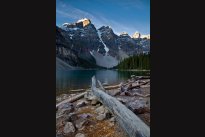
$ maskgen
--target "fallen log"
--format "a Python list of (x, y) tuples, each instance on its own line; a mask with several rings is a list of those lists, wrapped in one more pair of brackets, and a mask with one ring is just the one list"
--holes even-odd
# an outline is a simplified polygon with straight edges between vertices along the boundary
[(150, 87), (150, 85), (142, 85), (141, 88), (145, 88)]
[(148, 84), (150, 81), (145, 82), (134, 86), (132, 86), (132, 85), (127, 88), (127, 91), (131, 90), (135, 88), (139, 88), (144, 85)]
[(87, 91), (82, 93), (67, 99), (61, 102), (56, 105), (56, 108), (62, 104), (67, 103), (71, 103), (79, 99), (84, 97), (85, 94), (87, 94)]
[[(119, 88), (121, 86), (121, 83), (116, 85), (104, 86), (101, 84), (100, 80), (98, 83), (101, 89), (103, 87), (102, 91), (104, 89), (104, 90), (111, 90), (111, 89), (116, 89), (116, 88)], [(86, 89), (75, 89), (75, 90), (70, 90), (70, 92), (83, 92), (83, 91), (86, 91)], [(100, 82), (100, 83), (99, 83)]]
[(70, 92), (82, 92), (86, 90), (87, 89), (78, 89), (74, 90), (70, 90)]
[(150, 94), (146, 94), (148, 95), (145, 95), (145, 97), (150, 97)]
[(104, 88), (105, 90), (109, 90), (119, 88), (121, 87), (121, 84), (117, 84), (119, 85), (106, 86)]
[(98, 98), (101, 103), (107, 107), (110, 111), (112, 113), (116, 116), (116, 119), (120, 125), (126, 132), (129, 136), (130, 137), (150, 137), (150, 129), (141, 119), (125, 106), (121, 103), (115, 98), (107, 94), (101, 90), (97, 88), (96, 87), (96, 81), (95, 77), (92, 77), (92, 85), (91, 90), (94, 95)]
[(145, 98), (150, 96), (150, 94), (144, 95), (143, 95), (139, 93), (135, 93), (132, 95), (137, 96), (139, 96)]
[(100, 89), (104, 91), (105, 92), (106, 92), (105, 88), (103, 86), (99, 80), (98, 79), (98, 83), (100, 87)]
[(138, 80), (146, 79), (150, 79), (150, 76), (135, 76), (135, 79)]

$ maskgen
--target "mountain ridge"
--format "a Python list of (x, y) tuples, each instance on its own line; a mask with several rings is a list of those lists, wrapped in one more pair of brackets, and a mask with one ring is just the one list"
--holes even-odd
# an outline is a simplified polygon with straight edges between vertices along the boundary
[(56, 55), (72, 66), (81, 66), (80, 61), (78, 61), (82, 59), (92, 64), (91, 67), (98, 66), (107, 68), (111, 68), (117, 65), (119, 61), (130, 56), (139, 54), (149, 52), (150, 40), (146, 38), (134, 38), (125, 33), (121, 35), (116, 35), (110, 26), (103, 26), (97, 29), (96, 28), (89, 19), (85, 18), (73, 23), (65, 23), (60, 27), (56, 26)]

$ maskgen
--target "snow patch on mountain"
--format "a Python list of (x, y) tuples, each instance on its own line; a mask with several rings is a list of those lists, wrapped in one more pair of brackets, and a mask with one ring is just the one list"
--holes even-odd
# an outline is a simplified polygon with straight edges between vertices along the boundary
[(65, 23), (61, 26), (65, 26), (70, 25), (70, 23)]
[(77, 23), (82, 22), (88, 20), (87, 18), (85, 18), (78, 20)]
[(95, 58), (96, 62), (97, 65), (100, 66), (108, 68), (111, 68), (117, 65), (118, 64), (118, 60), (115, 58), (111, 56), (107, 55), (103, 56), (103, 55), (95, 51), (90, 51), (90, 54)]
[(79, 29), (81, 29), (76, 27), (72, 28), (68, 28), (69, 23), (68, 25), (68, 23), (64, 23), (60, 28), (66, 31), (75, 31)]
[(101, 33), (98, 29), (97, 31), (98, 35), (100, 39), (100, 40), (104, 46), (105, 52), (106, 50), (106, 55), (108, 55), (109, 49), (103, 41), (101, 35)]

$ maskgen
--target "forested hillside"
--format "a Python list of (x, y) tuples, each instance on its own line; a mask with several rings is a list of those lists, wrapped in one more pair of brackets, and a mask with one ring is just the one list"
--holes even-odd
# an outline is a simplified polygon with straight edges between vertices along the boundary
[(135, 55), (131, 57), (125, 59), (121, 61), (120, 62), (117, 66), (116, 68), (119, 69), (142, 69), (149, 70), (150, 68), (150, 54), (142, 54), (140, 55)]

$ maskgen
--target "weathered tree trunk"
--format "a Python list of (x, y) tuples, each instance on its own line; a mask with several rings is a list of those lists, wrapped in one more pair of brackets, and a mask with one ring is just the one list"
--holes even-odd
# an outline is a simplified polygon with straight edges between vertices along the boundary
[(104, 91), (105, 93), (106, 91), (100, 81), (98, 79), (98, 83), (100, 87), (100, 89)]
[(119, 88), (121, 87), (121, 84), (117, 84), (119, 85), (106, 86), (104, 86), (105, 91), (106, 90), (109, 90)]
[(118, 121), (120, 125), (127, 133), (130, 137), (150, 137), (150, 128), (137, 116), (134, 113), (121, 103), (115, 98), (107, 94), (101, 90), (97, 88), (96, 87), (96, 80), (94, 76), (92, 79), (92, 85), (91, 90), (93, 93), (99, 100), (103, 104), (109, 109), (111, 113), (112, 113), (116, 116), (116, 120)]
[(83, 93), (77, 95), (73, 97), (67, 99), (61, 102), (56, 105), (56, 109), (59, 105), (66, 103), (71, 103), (79, 99), (84, 97), (85, 94), (87, 94), (87, 92), (83, 92)]
[(150, 94), (144, 95), (143, 95), (139, 93), (134, 93), (134, 96), (139, 96), (145, 98), (150, 96)]
[(146, 79), (150, 79), (150, 76), (136, 76), (135, 79), (139, 80)]
[(146, 81), (148, 82), (144, 82), (135, 86), (132, 86), (132, 85), (127, 88), (127, 91), (135, 88), (139, 88), (144, 85), (148, 84), (150, 81)]
[(74, 90), (70, 90), (70, 92), (82, 92), (86, 90), (87, 89), (78, 89)]

